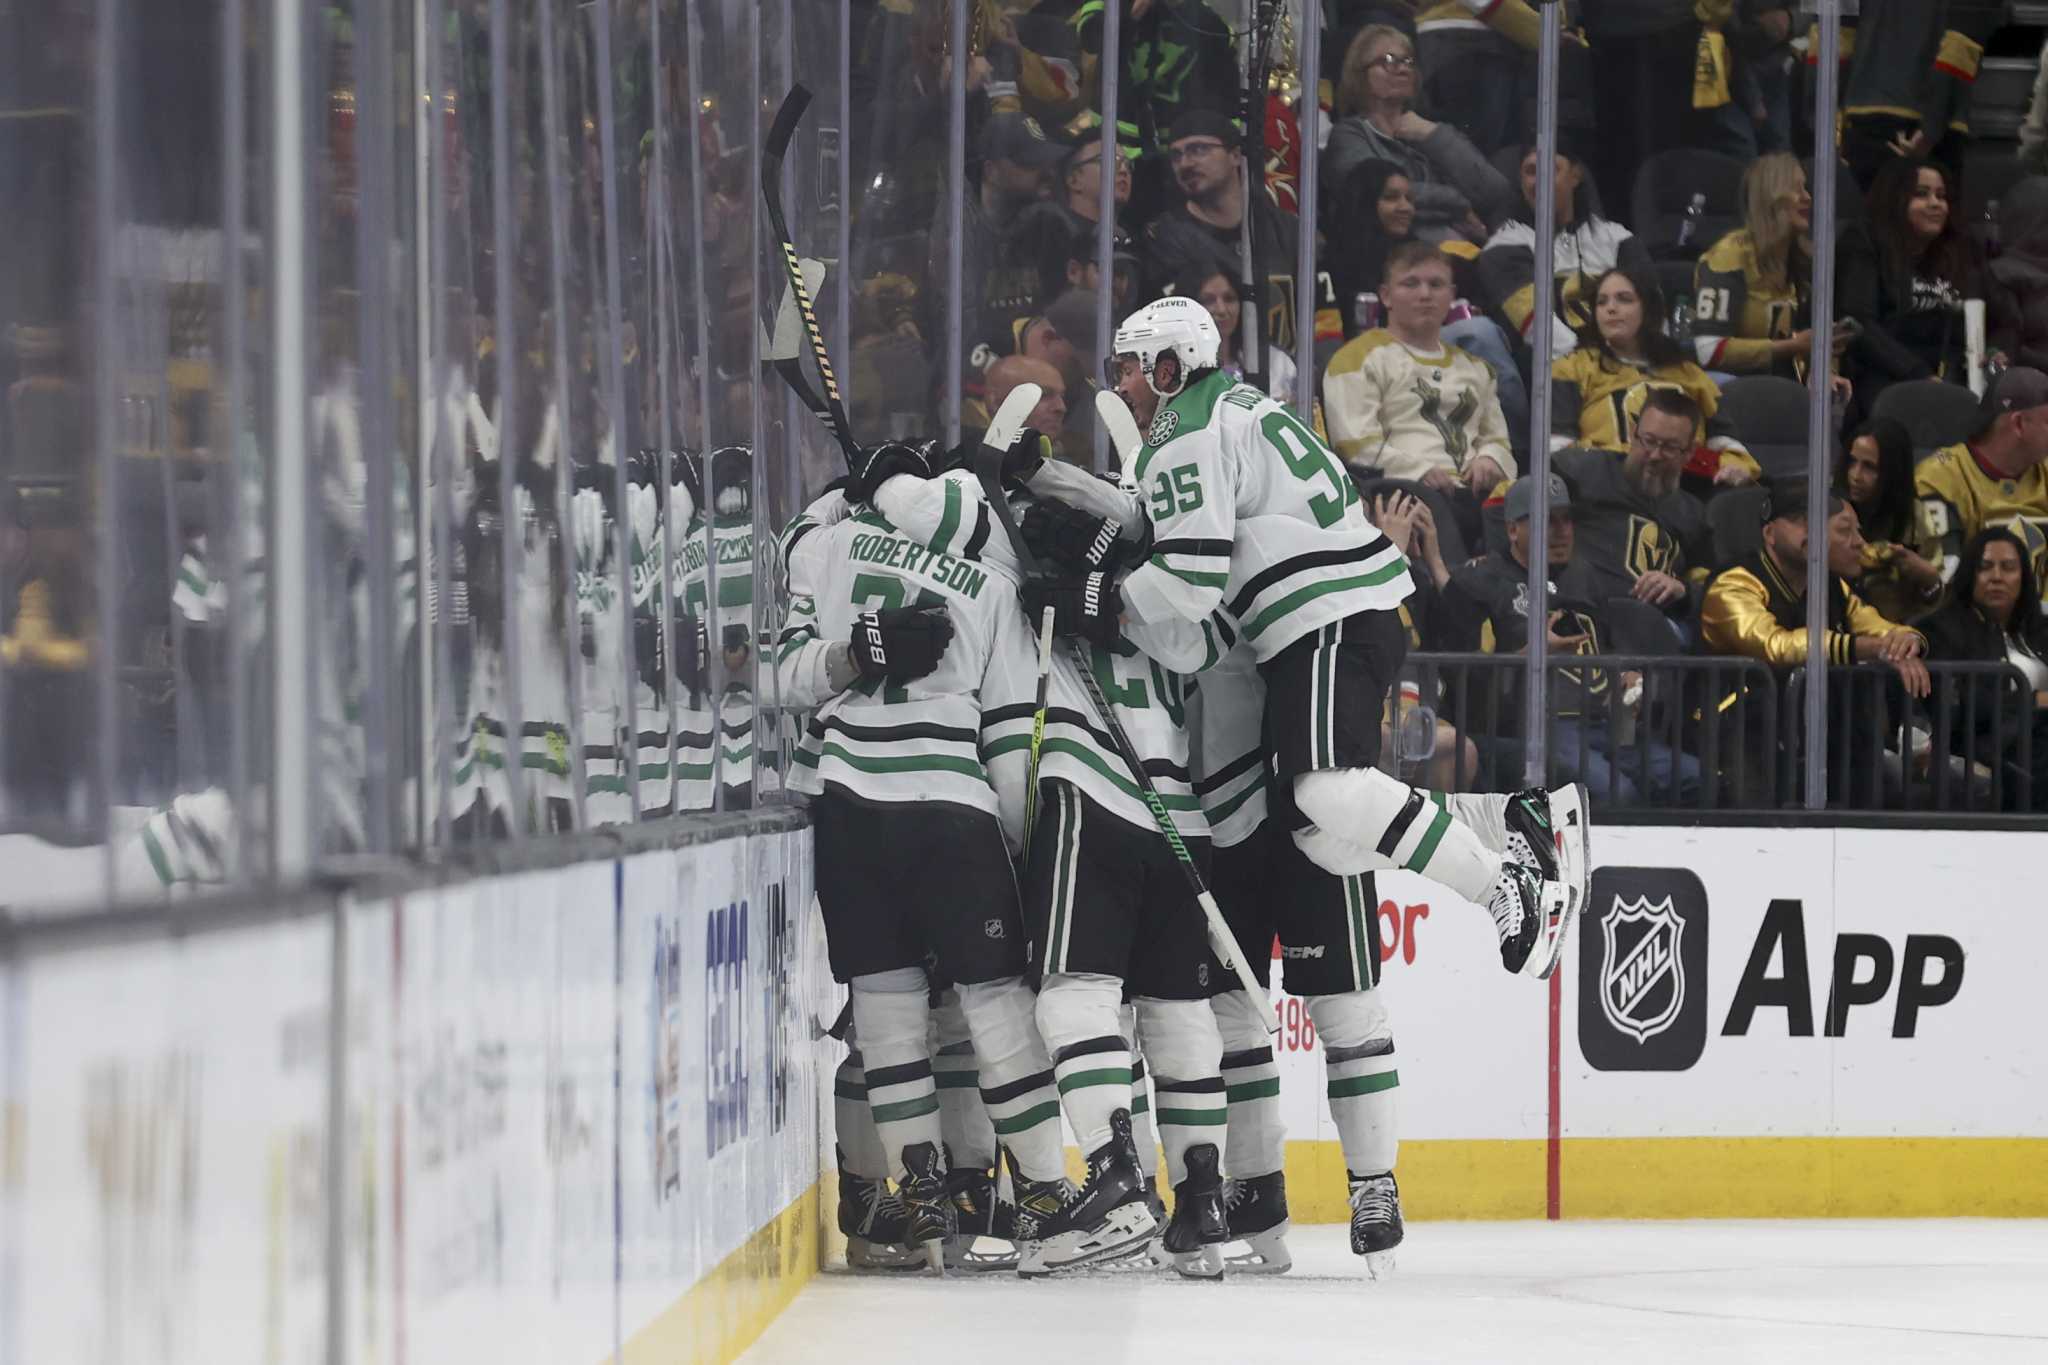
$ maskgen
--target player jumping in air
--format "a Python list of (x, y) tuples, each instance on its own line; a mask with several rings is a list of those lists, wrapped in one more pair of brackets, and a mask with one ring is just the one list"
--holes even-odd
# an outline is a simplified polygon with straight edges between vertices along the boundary
[[(1403, 1235), (1394, 1177), (1396, 1073), (1390, 1023), (1378, 993), (1376, 900), (1360, 877), (1379, 870), (1408, 869), (1489, 910), (1507, 970), (1547, 978), (1559, 961), (1588, 878), (1588, 815), (1579, 787), (1493, 796), (1438, 793), (1412, 787), (1379, 769), (1382, 712), (1407, 647), (1396, 609), (1413, 589), (1403, 556), (1369, 523), (1345, 467), (1292, 411), (1216, 369), (1219, 339), (1210, 315), (1194, 300), (1166, 297), (1143, 308), (1117, 331), (1107, 376), (1146, 430), (1143, 445), (1127, 462), (1126, 478), (1149, 518), (1139, 538), (1105, 533), (1095, 511), (1041, 506), (1034, 540), (1071, 547), (1060, 557), (1086, 584), (1062, 603), (1060, 631), (1085, 634), (1120, 616), (1145, 625), (1174, 619), (1208, 629), (1229, 622), (1200, 681), (1197, 770), (1212, 824), (1229, 832), (1238, 869), (1218, 864), (1218, 895), (1241, 945), (1282, 940), (1289, 988), (1305, 995), (1326, 1054), (1331, 1105), (1350, 1172), (1353, 1250), (1370, 1258), (1391, 1250)], [(1269, 1105), (1262, 1118), (1245, 1115), (1243, 1150), (1234, 1159), (1237, 1235), (1264, 1234), (1254, 1251), (1284, 1262), (1275, 1241), (1285, 1222), (1276, 1119)], [(1229, 1075), (1251, 1105), (1267, 1100), (1270, 1054), (1257, 1013), (1229, 993), (1218, 998)], [(1244, 806), (1256, 801), (1269, 807), (1274, 829), (1261, 841)]]

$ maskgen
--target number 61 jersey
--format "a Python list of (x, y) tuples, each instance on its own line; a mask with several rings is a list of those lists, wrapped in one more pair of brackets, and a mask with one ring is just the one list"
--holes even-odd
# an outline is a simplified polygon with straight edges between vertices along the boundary
[(1344, 465), (1294, 413), (1264, 394), (1217, 371), (1206, 376), (1162, 406), (1132, 467), (1131, 482), (1154, 528), (1150, 559), (1123, 579), (1122, 596), (1127, 610), (1143, 621), (1202, 620), (1220, 608), (1239, 623), (1242, 636), (1261, 664), (1313, 629), (1364, 611), (1394, 609), (1412, 593), (1405, 557), (1366, 519), (1359, 494)]
[[(999, 814), (997, 797), (981, 755), (981, 690), (1000, 631), (1011, 631), (1007, 649), (1029, 649), (1015, 604), (1015, 579), (969, 557), (980, 546), (950, 554), (900, 529), (878, 512), (863, 506), (848, 508), (838, 492), (823, 497), (789, 526), (782, 539), (791, 602), (776, 654), (784, 707), (814, 710), (792, 760), (789, 789), (814, 796), (829, 789), (872, 803), (942, 801)], [(826, 652), (850, 637), (855, 619), (868, 611), (919, 605), (943, 605), (955, 630), (936, 671), (899, 687), (861, 680), (834, 694), (826, 681)], [(954, 526), (967, 503), (955, 489)], [(977, 520), (973, 527), (985, 541), (987, 524)]]

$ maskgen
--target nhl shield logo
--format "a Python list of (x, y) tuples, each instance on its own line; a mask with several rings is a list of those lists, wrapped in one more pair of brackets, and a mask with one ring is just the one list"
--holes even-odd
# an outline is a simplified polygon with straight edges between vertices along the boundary
[(1003, 919), (991, 917), (984, 921), (984, 932), (986, 937), (993, 940), (1005, 938), (1005, 927)]
[(1601, 1008), (1611, 1026), (1643, 1043), (1670, 1027), (1683, 1008), (1686, 985), (1681, 953), (1685, 922), (1669, 895), (1654, 903), (1644, 895), (1625, 900), (1617, 894), (1601, 921), (1603, 948), (1599, 977)]

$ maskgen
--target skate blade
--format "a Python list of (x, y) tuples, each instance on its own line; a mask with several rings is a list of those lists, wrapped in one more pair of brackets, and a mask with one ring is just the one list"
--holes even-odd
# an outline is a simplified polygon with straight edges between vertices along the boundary
[(927, 1268), (934, 1274), (943, 1278), (947, 1272), (945, 1252), (945, 1243), (942, 1238), (921, 1244)]
[(1203, 1245), (1195, 1251), (1172, 1253), (1174, 1270), (1185, 1279), (1220, 1281), (1224, 1278), (1226, 1261), (1221, 1243)]
[[(948, 1270), (978, 1273), (1016, 1269), (1020, 1255), (1014, 1246), (993, 1238), (962, 1237), (952, 1240), (946, 1244), (945, 1258)], [(992, 1247), (1000, 1249), (985, 1250), (981, 1247), (984, 1240)]]
[(1396, 1268), (1396, 1254), (1393, 1249), (1368, 1253), (1363, 1256), (1369, 1278), (1376, 1281), (1391, 1277)]
[(1067, 1233), (1037, 1244), (1020, 1254), (1017, 1270), (1021, 1278), (1038, 1278), (1096, 1266), (1142, 1252), (1158, 1227), (1150, 1211), (1140, 1202), (1112, 1211), (1092, 1245), (1079, 1233)]
[(848, 1267), (857, 1272), (887, 1274), (913, 1273), (926, 1269), (927, 1261), (919, 1248), (899, 1243), (876, 1243), (863, 1238), (849, 1236), (846, 1257)]
[(1588, 896), (1591, 871), (1590, 858), (1590, 811), (1586, 786), (1575, 781), (1553, 795), (1553, 825), (1563, 824), (1553, 831), (1558, 841), (1561, 866), (1573, 866), (1574, 876), (1566, 883), (1572, 899), (1572, 913), (1582, 913)]
[(1282, 1275), (1291, 1269), (1292, 1259), (1285, 1240), (1291, 1226), (1291, 1220), (1285, 1220), (1274, 1228), (1239, 1239), (1247, 1248), (1246, 1252), (1226, 1256), (1226, 1266), (1231, 1273)]

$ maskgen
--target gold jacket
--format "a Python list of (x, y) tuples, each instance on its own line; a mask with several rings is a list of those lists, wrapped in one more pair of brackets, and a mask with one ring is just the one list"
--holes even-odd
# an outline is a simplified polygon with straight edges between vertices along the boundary
[[(1808, 638), (1804, 599), (1784, 577), (1768, 554), (1762, 551), (1718, 575), (1709, 586), (1702, 607), (1702, 636), (1712, 653), (1754, 658), (1774, 667), (1797, 667), (1807, 662)], [(1824, 652), (1829, 664), (1847, 666), (1855, 663), (1854, 639), (1859, 636), (1881, 636), (1903, 628), (1857, 597), (1846, 581), (1835, 577), (1829, 584)]]

